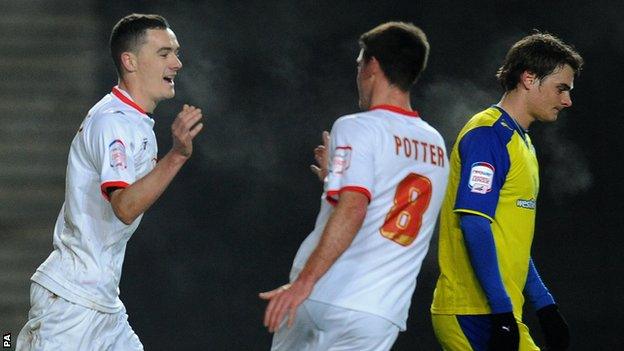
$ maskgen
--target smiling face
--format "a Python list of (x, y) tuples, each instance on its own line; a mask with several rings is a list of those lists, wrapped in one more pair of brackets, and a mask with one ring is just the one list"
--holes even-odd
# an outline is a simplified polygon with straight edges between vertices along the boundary
[(143, 98), (155, 104), (162, 100), (173, 98), (175, 94), (174, 81), (177, 72), (182, 68), (182, 64), (178, 57), (179, 45), (176, 37), (172, 30), (168, 29), (148, 29), (145, 34), (145, 41), (136, 55), (136, 69), (135, 74), (137, 85)]
[(527, 104), (528, 112), (532, 119), (543, 122), (552, 122), (556, 121), (559, 112), (565, 108), (572, 106), (570, 91), (572, 90), (575, 73), (573, 68), (566, 64), (554, 70), (551, 74), (550, 74), (541, 79), (536, 79), (530, 87), (528, 91), (528, 97)]

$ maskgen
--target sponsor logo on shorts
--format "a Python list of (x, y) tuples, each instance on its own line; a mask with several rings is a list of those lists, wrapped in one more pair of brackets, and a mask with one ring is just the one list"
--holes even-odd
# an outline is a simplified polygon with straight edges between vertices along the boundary
[(468, 185), (473, 193), (485, 194), (491, 191), (495, 169), (492, 165), (486, 162), (476, 162), (472, 164), (470, 174)]
[(350, 146), (340, 146), (336, 148), (332, 162), (332, 172), (339, 175), (344, 173), (348, 169), (350, 165), (351, 153), (352, 150)]
[(516, 206), (521, 208), (530, 209), (535, 209), (536, 207), (536, 200), (534, 199), (526, 200), (522, 199), (518, 199), (516, 202)]
[(109, 144), (110, 166), (114, 168), (119, 168), (124, 169), (127, 167), (126, 160), (126, 155), (125, 146), (121, 140), (117, 139)]

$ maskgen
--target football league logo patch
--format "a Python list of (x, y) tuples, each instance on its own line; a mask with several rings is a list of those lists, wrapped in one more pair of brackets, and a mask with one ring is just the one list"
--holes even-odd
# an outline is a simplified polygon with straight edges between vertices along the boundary
[(491, 164), (484, 162), (474, 162), (471, 167), (470, 176), (468, 185), (473, 193), (485, 194), (491, 191), (495, 169)]
[(332, 172), (339, 175), (344, 173), (348, 169), (350, 165), (351, 152), (352, 150), (350, 146), (340, 146), (336, 148), (332, 162)]
[(109, 144), (110, 166), (114, 168), (119, 168), (124, 169), (127, 167), (125, 146), (121, 140), (117, 139)]

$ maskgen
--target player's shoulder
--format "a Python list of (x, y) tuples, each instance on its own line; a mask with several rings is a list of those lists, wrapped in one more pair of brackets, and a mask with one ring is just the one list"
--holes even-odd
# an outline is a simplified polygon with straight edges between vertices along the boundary
[(443, 140), (443, 137), (441, 133), (427, 121), (420, 117), (416, 119), (413, 119), (413, 123), (415, 124), (417, 128), (440, 139), (441, 140)]
[(361, 112), (356, 112), (349, 114), (340, 116), (336, 121), (335, 123), (337, 124), (341, 123), (354, 124), (361, 123), (365, 120), (369, 119), (371, 117), (370, 112), (371, 111), (359, 111)]
[(112, 129), (124, 128), (127, 129), (132, 130), (131, 126), (135, 123), (134, 121), (136, 113), (119, 103), (109, 94), (104, 97), (90, 109), (83, 124), (83, 128), (88, 132), (95, 133), (100, 133)]
[(372, 130), (373, 125), (375, 122), (375, 118), (369, 113), (367, 113), (371, 111), (363, 111), (341, 116), (334, 123), (332, 130), (349, 131), (363, 131)]
[(491, 140), (494, 138), (506, 142), (511, 138), (514, 132), (513, 126), (510, 125), (510, 118), (506, 118), (506, 113), (501, 109), (495, 106), (492, 106), (473, 115), (466, 124), (460, 133), (460, 139), (466, 138)]
[(475, 127), (492, 127), (502, 116), (502, 111), (494, 106), (492, 106), (475, 114), (471, 117), (467, 124), (468, 126)]
[(120, 101), (111, 94), (108, 94), (101, 99), (89, 112), (95, 119), (105, 121), (110, 120), (114, 122), (123, 122), (129, 123), (136, 119), (144, 118), (145, 116), (132, 107)]

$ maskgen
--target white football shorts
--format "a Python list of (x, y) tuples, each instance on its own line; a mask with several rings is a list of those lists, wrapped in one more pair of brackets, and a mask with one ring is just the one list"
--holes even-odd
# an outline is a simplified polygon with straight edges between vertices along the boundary
[(391, 349), (399, 333), (399, 327), (386, 319), (369, 313), (346, 309), (308, 299), (298, 307), (295, 321), (291, 328), (287, 328), (287, 315), (274, 336), (271, 351), (349, 351), (386, 351)]
[(35, 351), (52, 350), (85, 351), (90, 350), (105, 351), (138, 351), (144, 349), (138, 337), (129, 325), (125, 308), (117, 313), (105, 313), (72, 303), (56, 295), (33, 281), (30, 291), (30, 300), (31, 306), (28, 317), (28, 321), (19, 333), (16, 344), (16, 351)]

